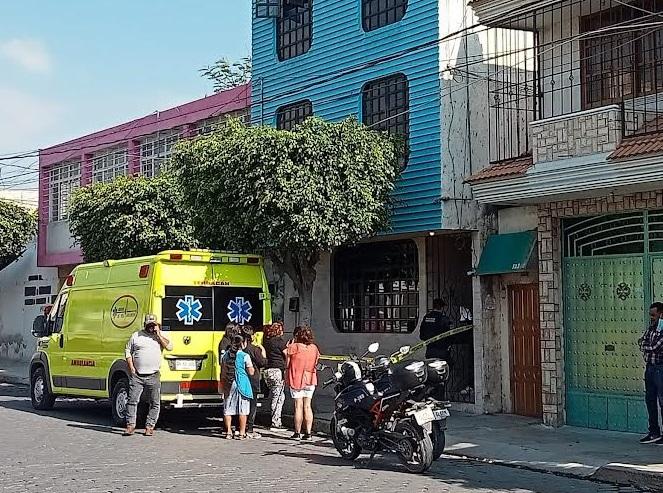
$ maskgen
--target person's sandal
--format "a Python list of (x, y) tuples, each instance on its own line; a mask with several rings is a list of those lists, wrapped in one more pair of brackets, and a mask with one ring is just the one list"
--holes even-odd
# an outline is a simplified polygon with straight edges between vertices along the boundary
[(229, 440), (231, 440), (235, 437), (233, 437), (233, 433), (231, 431), (230, 433), (226, 433), (225, 438)]
[(245, 434), (243, 434), (238, 435), (237, 439), (239, 440), (243, 440), (247, 439), (247, 435)]

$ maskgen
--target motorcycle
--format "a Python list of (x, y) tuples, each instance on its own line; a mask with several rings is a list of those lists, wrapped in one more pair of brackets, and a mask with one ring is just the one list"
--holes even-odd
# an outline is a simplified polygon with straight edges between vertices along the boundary
[[(412, 400), (429, 403), (433, 408), (434, 419), (432, 423), (430, 436), (433, 446), (433, 460), (437, 461), (444, 452), (446, 441), (447, 420), (450, 416), (451, 403), (446, 400), (440, 400), (439, 396), (443, 394), (445, 385), (449, 377), (449, 367), (446, 361), (439, 359), (432, 358), (423, 360), (427, 367), (427, 378), (424, 384), (414, 389)], [(412, 353), (410, 346), (404, 346), (388, 357), (377, 357), (369, 367), (369, 371), (373, 380), (389, 369), (389, 363), (399, 363)]]
[(344, 459), (354, 460), (364, 451), (371, 452), (370, 460), (380, 451), (394, 452), (409, 471), (415, 473), (423, 473), (432, 465), (434, 452), (431, 436), (435, 419), (435, 405), (431, 400), (416, 401), (427, 378), (428, 365), (421, 361), (404, 362), (393, 364), (386, 357), (376, 358), (369, 363), (365, 358), (366, 354), (378, 352), (379, 343), (372, 343), (363, 357), (353, 357), (340, 365), (333, 378), (324, 383), (325, 387), (334, 383), (335, 397), (335, 407), (330, 427), (333, 444)]

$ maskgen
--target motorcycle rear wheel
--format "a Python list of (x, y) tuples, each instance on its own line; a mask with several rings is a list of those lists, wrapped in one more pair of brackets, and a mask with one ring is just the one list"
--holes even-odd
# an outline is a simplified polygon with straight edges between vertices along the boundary
[(433, 460), (433, 446), (429, 435), (417, 425), (415, 425), (409, 421), (402, 421), (395, 426), (395, 431), (409, 437), (408, 443), (403, 443), (402, 446), (411, 446), (412, 440), (416, 444), (414, 449), (409, 453), (405, 454), (401, 452), (396, 452), (399, 458), (409, 472), (416, 473), (422, 473), (428, 470), (432, 464)]
[(333, 417), (330, 424), (330, 430), (334, 446), (343, 459), (354, 460), (361, 454), (361, 448), (354, 437), (345, 437), (338, 431), (336, 417)]
[(430, 436), (433, 447), (433, 461), (437, 461), (443, 453), (445, 448), (445, 430), (441, 429), (441, 427), (438, 421), (434, 421), (432, 424), (432, 432)]

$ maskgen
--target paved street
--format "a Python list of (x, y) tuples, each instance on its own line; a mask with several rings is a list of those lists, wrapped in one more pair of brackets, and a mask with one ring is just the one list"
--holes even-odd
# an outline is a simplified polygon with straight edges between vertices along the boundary
[(175, 412), (168, 414), (156, 436), (150, 439), (142, 436), (122, 437), (120, 431), (109, 426), (108, 404), (83, 401), (59, 401), (54, 411), (40, 415), (32, 411), (25, 387), (0, 384), (0, 491), (7, 492), (197, 492), (225, 490), (231, 492), (379, 492), (539, 492), (543, 493), (594, 492), (633, 492), (637, 490), (493, 465), (443, 457), (425, 477), (405, 473), (391, 457), (379, 457), (369, 466), (363, 462), (353, 465), (341, 460), (327, 441), (322, 439), (310, 444), (296, 444), (270, 432), (260, 441), (226, 441), (218, 436), (219, 421), (198, 412)]

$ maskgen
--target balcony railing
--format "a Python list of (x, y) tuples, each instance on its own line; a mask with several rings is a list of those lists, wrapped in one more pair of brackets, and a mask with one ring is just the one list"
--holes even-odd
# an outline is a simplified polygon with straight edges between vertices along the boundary
[[(605, 152), (623, 137), (663, 131), (663, 0), (564, 0), (494, 22), (486, 34), (488, 50), (482, 56), (489, 64), (486, 76), (489, 100), (490, 161), (501, 161), (531, 152), (535, 154), (543, 152), (542, 142), (548, 142), (545, 159), (571, 154), (594, 152)], [(591, 142), (582, 139), (583, 128), (592, 136)]]

